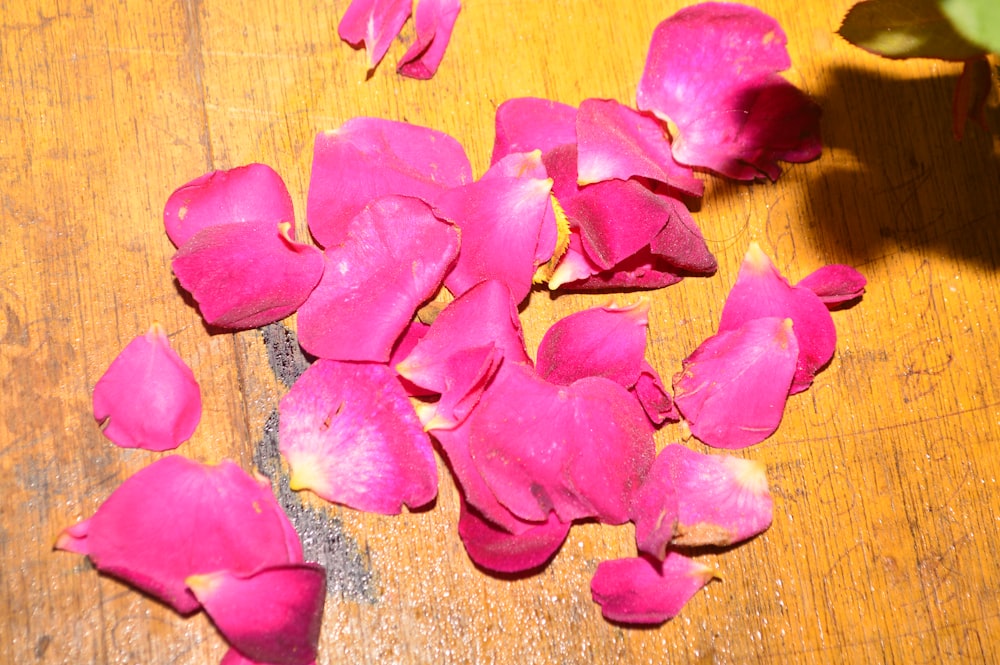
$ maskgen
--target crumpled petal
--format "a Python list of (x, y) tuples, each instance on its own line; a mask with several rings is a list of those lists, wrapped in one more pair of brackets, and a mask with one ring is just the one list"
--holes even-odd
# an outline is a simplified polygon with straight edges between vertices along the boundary
[(790, 67), (785, 34), (773, 18), (756, 9), (733, 3), (708, 2), (684, 8), (656, 27), (637, 94), (638, 107), (672, 123), (673, 154), (678, 163), (707, 168), (737, 180), (753, 180), (765, 175), (774, 181), (781, 172), (777, 161), (805, 162), (820, 155), (819, 106), (777, 73)]
[(578, 149), (578, 185), (584, 185), (612, 179), (627, 180), (634, 177), (645, 177), (665, 184), (687, 194), (700, 197), (704, 191), (704, 183), (694, 177), (691, 168), (677, 163), (672, 154), (666, 128), (655, 116), (636, 111), (614, 100), (588, 99), (580, 103), (576, 118), (576, 126)]
[(544, 154), (563, 144), (575, 144), (577, 139), (575, 126), (576, 108), (566, 104), (544, 99), (529, 97), (507, 99), (497, 107), (495, 118), (495, 138), (491, 160), (491, 164), (495, 164), (509, 154), (529, 152), (539, 150)]
[(102, 433), (115, 444), (123, 447), (162, 451), (175, 448), (192, 436), (200, 420), (202, 405), (200, 389), (192, 371), (172, 348), (164, 329), (155, 322), (147, 333), (132, 340), (113, 361), (94, 387), (93, 406), (95, 419), (102, 424)]
[(681, 417), (658, 372), (649, 363), (644, 360), (639, 378), (634, 386), (633, 391), (653, 425), (658, 426), (666, 422), (678, 422)]
[(374, 69), (382, 59), (393, 41), (400, 33), (412, 10), (412, 0), (352, 0), (338, 26), (338, 34), (341, 39), (356, 47), (363, 46), (367, 50), (370, 69)]
[(326, 267), (320, 283), (299, 310), (297, 318), (299, 341), (305, 351), (318, 357), (345, 360), (387, 362), (395, 343), (406, 328), (418, 307), (436, 292), (458, 253), (459, 233), (456, 227), (438, 217), (425, 202), (412, 197), (388, 196), (373, 202), (350, 223), (347, 236), (341, 244), (329, 247), (324, 252)]
[(259, 327), (282, 319), (293, 313), (306, 299), (320, 280), (324, 269), (322, 255), (315, 247), (296, 242), (288, 235), (290, 226), (286, 223), (275, 226), (269, 221), (215, 225), (202, 229), (181, 246), (172, 259), (172, 269), (182, 287), (193, 295), (207, 324), (223, 328), (239, 330)]
[(193, 612), (201, 606), (184, 581), (190, 576), (224, 570), (234, 573), (251, 573), (266, 566), (303, 562), (302, 546), (286, 515), (276, 501), (266, 478), (253, 478), (228, 460), (214, 466), (204, 465), (179, 456), (166, 456), (133, 475), (109, 496), (91, 518), (64, 531), (56, 541), (56, 548), (87, 555), (98, 570), (122, 580), (165, 602), (183, 615)]
[(643, 557), (618, 559), (600, 562), (591, 581), (592, 600), (601, 605), (603, 616), (610, 621), (628, 624), (660, 624), (676, 616), (688, 600), (692, 597), (715, 576), (712, 569), (706, 565), (688, 558), (676, 552), (669, 552), (662, 562), (651, 561)]
[(226, 570), (190, 576), (185, 582), (229, 644), (246, 658), (270, 665), (308, 665), (315, 660), (321, 627), (326, 590), (326, 573), (322, 566), (310, 563), (298, 563), (263, 568), (252, 573), (234, 573)]
[(444, 55), (461, 7), (460, 0), (419, 0), (414, 11), (414, 20), (417, 37), (402, 58), (397, 68), (398, 73), (409, 77), (423, 80), (430, 79), (436, 72)]
[(198, 232), (209, 226), (246, 222), (266, 222), (273, 228), (284, 222), (290, 225), (289, 236), (294, 237), (294, 215), (292, 199), (281, 177), (269, 166), (262, 164), (251, 164), (227, 170), (218, 170), (201, 176), (175, 190), (168, 199), (164, 211), (164, 222), (166, 233), (175, 246), (179, 248)]
[(831, 264), (818, 269), (798, 282), (795, 286), (806, 288), (815, 293), (828, 308), (833, 308), (861, 297), (864, 292), (867, 282), (866, 278), (852, 267), (840, 264)]
[(380, 197), (391, 195), (413, 196), (429, 202), (448, 189), (472, 182), (472, 169), (462, 145), (450, 135), (432, 129), (407, 123), (377, 118), (359, 117), (345, 122), (337, 129), (319, 133), (316, 137), (307, 204), (308, 225), (313, 236), (320, 245), (328, 248), (344, 241), (349, 224), (364, 208)]
[(766, 317), (746, 321), (739, 329), (722, 331), (704, 341), (683, 363), (683, 370), (674, 376), (674, 401), (686, 420), (693, 435), (710, 446), (730, 449), (741, 448), (763, 441), (775, 431), (781, 420), (799, 353), (799, 346), (790, 318)]
[(412, 509), (429, 503), (437, 494), (437, 468), (429, 438), (422, 428), (408, 397), (391, 369), (382, 364), (341, 362), (319, 359), (308, 368), (279, 403), (279, 450), (290, 466), (290, 485), (293, 490), (309, 489), (322, 498), (360, 510), (386, 514), (400, 514), (403, 503)]
[(532, 525), (522, 532), (515, 535), (495, 526), (471, 510), (463, 500), (457, 529), (470, 558), (477, 565), (492, 571), (503, 573), (518, 573), (538, 568), (550, 560), (561, 547), (572, 525), (561, 521), (553, 513), (546, 522)]

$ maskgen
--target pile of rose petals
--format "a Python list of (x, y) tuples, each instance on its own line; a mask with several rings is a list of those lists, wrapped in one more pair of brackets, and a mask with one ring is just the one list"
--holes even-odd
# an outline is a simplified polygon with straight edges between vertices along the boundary
[[(458, 532), (471, 559), (485, 570), (507, 573), (533, 572), (555, 556), (575, 521), (635, 525), (637, 556), (598, 565), (592, 583), (593, 598), (612, 622), (650, 624), (665, 622), (715, 575), (690, 555), (705, 546), (731, 546), (766, 530), (774, 509), (762, 463), (670, 445), (657, 452), (653, 432), (682, 418), (693, 435), (714, 448), (741, 448), (763, 440), (778, 428), (788, 396), (806, 390), (835, 352), (836, 335), (830, 311), (861, 298), (866, 280), (847, 265), (822, 267), (793, 286), (752, 243), (713, 336), (696, 348), (673, 379), (674, 397), (646, 358), (647, 302), (590, 308), (559, 320), (548, 330), (531, 359), (517, 312), (535, 284), (563, 290), (652, 289), (715, 272), (717, 265), (685, 203), (704, 194), (695, 167), (742, 179), (778, 176), (777, 159), (799, 161), (818, 156), (818, 108), (774, 72), (788, 67), (783, 34), (772, 18), (740, 5), (709, 3), (681, 11), (657, 29), (639, 91), (640, 111), (609, 99), (587, 99), (577, 107), (533, 97), (508, 100), (497, 108), (492, 164), (478, 180), (460, 143), (436, 130), (383, 119), (357, 118), (316, 137), (306, 217), (313, 243), (303, 242), (283, 180), (261, 163), (206, 174), (177, 189), (164, 207), (164, 225), (176, 248), (172, 271), (211, 326), (232, 331), (257, 327), (297, 313), (298, 340), (314, 361), (280, 402), (279, 448), (288, 465), (291, 487), (358, 510), (395, 514), (431, 503), (439, 488), (434, 447), (444, 456), (462, 498)], [(136, 585), (185, 614), (204, 608), (233, 649), (225, 662), (308, 663), (314, 658), (323, 603), (323, 570), (303, 562), (299, 541), (265, 485), (226, 463), (212, 468), (168, 456), (125, 482), (90, 519), (66, 530), (57, 547), (88, 555), (100, 570)], [(94, 390), (95, 416), (118, 445), (168, 450), (192, 435), (201, 411), (197, 384), (157, 327), (122, 351)], [(354, 2), (341, 26), (342, 34), (367, 26), (361, 37), (377, 62), (411, 3)], [(452, 296), (428, 324), (415, 316), (444, 286)], [(420, 7), (447, 14), (451, 5), (421, 1)]]

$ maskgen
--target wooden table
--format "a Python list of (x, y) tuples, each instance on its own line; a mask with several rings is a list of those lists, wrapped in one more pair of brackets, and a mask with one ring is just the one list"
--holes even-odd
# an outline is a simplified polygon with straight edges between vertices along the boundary
[[(777, 184), (736, 184), (710, 178), (702, 207), (695, 214), (720, 262), (718, 274), (651, 293), (649, 360), (668, 378), (715, 324), (748, 242), (756, 239), (793, 281), (825, 263), (851, 263), (871, 281), (861, 304), (834, 314), (839, 336), (835, 358), (809, 391), (791, 398), (777, 434), (742, 454), (766, 462), (777, 508), (772, 529), (746, 545), (701, 556), (721, 574), (674, 620), (656, 629), (628, 629), (605, 622), (590, 598), (589, 579), (599, 561), (635, 552), (631, 527), (576, 526), (554, 562), (532, 578), (498, 580), (472, 567), (456, 534), (457, 496), (447, 475), (434, 508), (393, 518), (362, 514), (299, 495), (291, 498), (310, 546), (338, 573), (326, 606), (319, 663), (403, 663), (989, 662), (1000, 639), (999, 565), (1000, 375), (995, 298), (1000, 237), (1000, 141), (975, 127), (958, 143), (951, 135), (950, 104), (959, 66), (929, 61), (888, 62), (851, 47), (834, 34), (851, 1), (758, 0), (788, 31), (794, 69), (786, 75), (823, 104), (824, 154), (812, 164), (790, 166)], [(272, 414), (286, 387), (270, 365), (262, 331), (210, 335), (175, 285), (168, 265), (173, 248), (162, 231), (162, 206), (173, 189), (208, 170), (264, 161), (281, 172), (303, 214), (315, 134), (361, 114), (408, 121), (446, 131), (464, 143), (477, 175), (489, 164), (495, 106), (513, 96), (539, 96), (574, 104), (592, 96), (632, 103), (653, 28), (683, 4), (674, 0), (467, 0), (442, 67), (430, 82), (400, 78), (393, 69), (406, 44), (396, 42), (374, 75), (366, 77), (366, 54), (339, 41), (335, 29), (348, 0), (320, 3), (220, 0), (90, 2), (27, 0), (0, 9), (0, 165), (3, 239), (0, 243), (0, 369), (3, 405), (0, 439), (0, 661), (8, 663), (216, 663), (226, 646), (202, 614), (186, 619), (92, 569), (84, 558), (51, 549), (59, 530), (89, 515), (125, 479), (160, 455), (119, 449), (102, 437), (89, 408), (93, 385), (124, 344), (159, 320), (201, 383), (206, 408), (197, 434), (178, 451), (202, 461), (231, 460), (277, 474)], [(558, 317), (608, 299), (536, 292), (523, 315), (529, 349)], [(667, 426), (657, 436), (661, 445), (681, 438), (681, 426)], [(266, 338), (281, 353), (282, 330), (273, 327)]]

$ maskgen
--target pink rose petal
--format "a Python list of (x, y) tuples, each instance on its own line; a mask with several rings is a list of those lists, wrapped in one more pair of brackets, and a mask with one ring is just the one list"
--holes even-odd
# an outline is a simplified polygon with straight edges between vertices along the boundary
[(867, 282), (866, 278), (853, 268), (845, 265), (833, 264), (818, 269), (798, 282), (795, 287), (806, 288), (815, 293), (828, 308), (833, 308), (861, 297), (864, 292)]
[(63, 532), (57, 541), (56, 548), (87, 555), (98, 570), (132, 584), (186, 615), (200, 606), (184, 582), (189, 576), (223, 570), (247, 574), (266, 566), (302, 562), (302, 548), (284, 512), (277, 503), (265, 478), (254, 479), (227, 460), (216, 466), (206, 466), (176, 455), (162, 458), (132, 476), (110, 495), (90, 519)]
[(767, 317), (747, 321), (739, 329), (722, 331), (702, 343), (683, 363), (683, 370), (674, 377), (674, 402), (687, 421), (693, 435), (710, 446), (729, 449), (742, 448), (762, 441), (771, 435), (780, 423), (799, 354), (799, 346), (790, 319)]
[(418, 307), (435, 293), (458, 252), (459, 233), (457, 228), (440, 218), (422, 200), (400, 196), (389, 196), (373, 202), (352, 221), (344, 242), (325, 250), (326, 269), (318, 286), (299, 310), (297, 320), (300, 345), (310, 354), (323, 358), (380, 362), (387, 362), (397, 340), (407, 327)]
[(182, 186), (171, 194), (164, 208), (164, 223), (167, 235), (178, 249), (199, 231), (209, 226), (246, 222), (267, 222), (273, 228), (284, 222), (290, 224), (289, 235), (294, 237), (294, 214), (292, 200), (282, 179), (271, 167), (263, 164), (250, 164), (245, 166), (208, 173)]
[(571, 525), (560, 521), (553, 513), (545, 523), (531, 525), (524, 531), (516, 535), (494, 526), (469, 508), (463, 500), (461, 507), (458, 531), (470, 559), (479, 566), (499, 573), (518, 573), (538, 568), (550, 560), (560, 548), (568, 535)]
[(598, 565), (591, 584), (593, 600), (601, 606), (603, 616), (610, 621), (628, 624), (660, 624), (676, 616), (688, 600), (692, 597), (715, 576), (708, 566), (671, 551), (662, 562), (653, 562), (643, 558), (630, 558), (606, 561)]
[(147, 333), (131, 341), (115, 359), (94, 387), (93, 406), (95, 419), (102, 424), (102, 433), (115, 444), (123, 447), (162, 451), (175, 448), (192, 436), (200, 420), (202, 407), (200, 388), (191, 370), (171, 347), (163, 328), (155, 322)]
[(289, 464), (292, 489), (309, 489), (322, 498), (360, 510), (386, 514), (399, 514), (404, 504), (411, 508), (423, 506), (435, 498), (437, 490), (437, 469), (429, 438), (424, 432), (409, 399), (390, 368), (380, 364), (342, 362), (320, 359), (307, 369), (280, 402), (279, 449)]
[(717, 270), (717, 260), (708, 248), (701, 231), (687, 208), (681, 201), (668, 197), (664, 200), (669, 208), (669, 221), (650, 242), (650, 253), (666, 266), (680, 274), (704, 276), (714, 275)]
[(697, 167), (704, 167), (735, 179), (752, 180), (765, 175), (775, 181), (780, 173), (779, 160), (795, 162), (811, 161), (820, 154), (819, 122), (820, 112), (818, 105), (776, 73), (790, 68), (785, 35), (776, 21), (759, 10), (734, 3), (706, 2), (683, 9), (661, 23), (655, 30), (637, 95), (639, 109), (652, 112), (674, 124), (672, 152), (678, 162)]
[(460, 0), (420, 0), (416, 5), (414, 16), (417, 38), (404, 55), (397, 67), (398, 73), (413, 78), (425, 80), (431, 78), (436, 72), (444, 55), (461, 7)]
[(653, 255), (647, 247), (638, 251), (610, 269), (598, 272), (576, 281), (563, 282), (564, 276), (558, 265), (549, 286), (551, 290), (556, 283), (562, 291), (605, 291), (611, 289), (658, 289), (681, 282), (682, 277), (672, 265), (661, 257)]
[(643, 361), (642, 368), (639, 378), (632, 389), (651, 422), (656, 426), (661, 425), (666, 422), (678, 422), (681, 417), (658, 372), (648, 362)]
[(506, 100), (497, 107), (495, 118), (495, 141), (490, 164), (495, 164), (509, 154), (539, 150), (546, 153), (563, 144), (575, 144), (577, 140), (575, 122), (576, 108), (562, 103), (543, 99), (526, 97)]
[(207, 324), (223, 328), (240, 330), (259, 327), (282, 319), (293, 313), (307, 298), (319, 281), (324, 269), (322, 255), (315, 247), (292, 241), (287, 223), (276, 226), (269, 221), (226, 224), (204, 228), (182, 245), (172, 259), (172, 269), (182, 287), (193, 295)]
[(355, 216), (376, 199), (390, 195), (414, 196), (429, 202), (448, 189), (473, 182), (471, 166), (462, 146), (451, 136), (432, 129), (407, 123), (375, 118), (359, 117), (347, 121), (337, 129), (320, 133), (316, 136), (307, 204), (308, 225), (313, 236), (321, 246), (330, 247), (343, 242), (349, 225)]
[(352, 0), (338, 26), (338, 34), (341, 39), (356, 47), (363, 46), (368, 51), (369, 68), (374, 69), (383, 58), (393, 40), (399, 35), (412, 10), (412, 0)]
[(298, 563), (264, 568), (252, 573), (234, 573), (226, 570), (190, 576), (186, 583), (228, 643), (246, 658), (271, 665), (307, 665), (315, 660), (321, 627), (326, 588), (326, 576), (324, 568), (316, 564)]

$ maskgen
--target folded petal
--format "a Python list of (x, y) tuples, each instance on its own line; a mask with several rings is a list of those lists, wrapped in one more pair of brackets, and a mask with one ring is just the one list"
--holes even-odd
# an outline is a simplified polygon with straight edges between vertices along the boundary
[(432, 129), (407, 123), (376, 118), (360, 117), (347, 121), (337, 129), (319, 133), (316, 137), (307, 204), (308, 225), (313, 236), (321, 246), (330, 247), (344, 241), (350, 221), (373, 201), (381, 197), (396, 194), (416, 197), (429, 202), (446, 190), (472, 182), (471, 166), (462, 146), (451, 136)]
[(566, 104), (539, 98), (524, 97), (506, 100), (497, 107), (495, 118), (495, 141), (490, 164), (494, 164), (510, 154), (539, 150), (545, 153), (563, 144), (575, 144), (577, 139), (575, 123), (576, 109)]
[(815, 293), (828, 308), (834, 307), (861, 297), (864, 292), (867, 281), (865, 277), (852, 267), (838, 264), (831, 264), (818, 269), (798, 282), (795, 287), (806, 288)]
[(186, 580), (188, 586), (228, 643), (242, 655), (252, 660), (273, 665), (308, 665), (315, 660), (320, 633), (326, 590), (326, 573), (322, 566), (310, 562), (268, 567), (249, 573), (236, 573), (226, 570), (191, 576)]
[(662, 562), (652, 562), (645, 558), (628, 558), (601, 562), (598, 566), (591, 583), (593, 600), (601, 606), (603, 616), (608, 620), (628, 624), (660, 624), (676, 616), (687, 601), (713, 578), (714, 574), (711, 568), (675, 552), (670, 552)]
[(163, 328), (155, 322), (147, 333), (131, 341), (115, 359), (95, 385), (93, 397), (94, 418), (102, 424), (102, 433), (115, 444), (123, 447), (162, 451), (175, 448), (192, 436), (200, 420), (202, 406), (200, 388), (192, 371), (172, 348)]
[[(596, 272), (587, 277), (579, 278), (575, 281), (561, 281), (568, 278), (561, 269), (561, 264), (557, 266), (549, 287), (571, 292), (603, 291), (611, 289), (658, 289), (681, 282), (682, 276), (670, 262), (651, 253), (649, 247), (645, 247), (609, 269)], [(572, 261), (572, 244), (565, 258)]]
[(297, 322), (300, 343), (306, 351), (318, 357), (345, 360), (387, 362), (397, 340), (407, 327), (418, 307), (438, 290), (444, 276), (458, 253), (459, 233), (456, 227), (438, 217), (427, 204), (416, 198), (392, 196), (376, 200), (353, 219), (343, 242), (324, 251), (326, 267), (322, 280), (299, 310)]
[(209, 226), (246, 222), (265, 222), (273, 228), (284, 222), (290, 225), (289, 236), (294, 237), (294, 214), (292, 200), (282, 179), (271, 167), (263, 164), (251, 164), (227, 170), (218, 170), (199, 177), (174, 191), (168, 199), (164, 211), (164, 223), (167, 235), (178, 249), (199, 231)]
[(658, 372), (649, 363), (644, 360), (639, 378), (632, 389), (654, 427), (667, 422), (678, 422), (681, 417)]
[(571, 525), (563, 522), (553, 513), (545, 523), (527, 525), (526, 529), (516, 535), (495, 526), (472, 510), (462, 501), (458, 530), (469, 557), (477, 565), (492, 571), (503, 573), (517, 573), (531, 570), (543, 565), (551, 559), (560, 548), (568, 535)]
[(342, 362), (320, 359), (308, 368), (280, 402), (279, 449), (289, 464), (292, 489), (308, 489), (324, 499), (357, 509), (384, 514), (399, 514), (403, 504), (413, 508), (429, 503), (437, 493), (437, 468), (429, 438), (424, 432), (408, 397), (391, 369), (382, 364)]
[(182, 287), (193, 295), (205, 321), (212, 326), (239, 330), (259, 327), (282, 319), (293, 313), (306, 299), (320, 280), (324, 268), (322, 254), (312, 246), (292, 241), (288, 224), (275, 225), (266, 221), (218, 225), (204, 228), (182, 245), (172, 259), (172, 269)]
[(296, 534), (276, 500), (266, 479), (252, 477), (228, 460), (214, 466), (204, 465), (176, 455), (163, 458), (134, 474), (111, 494), (88, 521), (62, 532), (55, 547), (87, 555), (98, 570), (129, 583), (163, 601), (184, 615), (200, 607), (185, 581), (189, 576), (224, 570), (237, 574), (251, 573), (266, 566), (302, 562), (302, 550)]
[(782, 417), (799, 353), (796, 335), (793, 331), (791, 319), (767, 317), (747, 321), (739, 329), (722, 331), (706, 340), (683, 362), (683, 370), (674, 377), (674, 401), (687, 422), (693, 435), (710, 446), (730, 449), (741, 448), (763, 441), (775, 431)]
[(368, 51), (369, 68), (374, 69), (384, 56), (393, 40), (399, 35), (412, 10), (412, 0), (352, 0), (338, 26), (338, 34), (341, 39), (356, 47), (363, 46)]
[(402, 58), (397, 68), (398, 73), (413, 78), (426, 80), (434, 75), (444, 55), (461, 7), (460, 0), (419, 0), (416, 4), (414, 18), (417, 37)]
[(734, 179), (751, 180), (765, 175), (775, 181), (780, 173), (779, 161), (803, 162), (816, 158), (821, 152), (818, 105), (776, 73), (790, 68), (785, 34), (775, 20), (759, 10), (734, 3), (707, 2), (682, 9), (656, 27), (637, 94), (638, 107), (673, 123), (673, 156), (682, 164), (707, 168)]
[(681, 274), (703, 276), (713, 275), (717, 270), (717, 260), (708, 248), (701, 231), (684, 203), (667, 195), (664, 201), (669, 210), (669, 220), (650, 243), (650, 253), (671, 270)]

